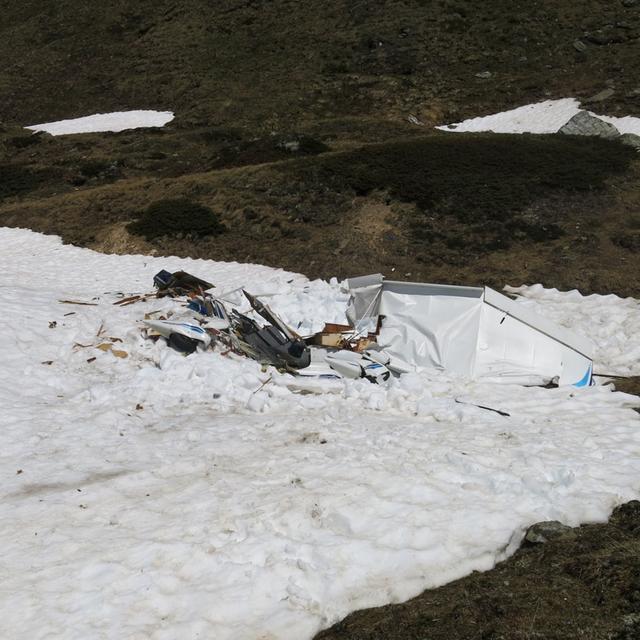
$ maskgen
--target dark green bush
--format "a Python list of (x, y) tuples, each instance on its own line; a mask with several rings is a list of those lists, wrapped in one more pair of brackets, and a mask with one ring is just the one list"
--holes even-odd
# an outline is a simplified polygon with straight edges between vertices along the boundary
[(21, 149), (35, 145), (40, 144), (42, 140), (42, 136), (38, 134), (26, 134), (24, 135), (16, 136), (11, 138), (10, 143), (15, 147)]
[(477, 135), (451, 134), (369, 147), (323, 159), (324, 174), (338, 176), (358, 194), (366, 194), (377, 189), (389, 189), (397, 199), (416, 203), (420, 209), (441, 208), (463, 219), (494, 218), (509, 218), (512, 211), (521, 209), (534, 198), (554, 190), (571, 191), (585, 191), (603, 188), (606, 177), (625, 170), (633, 156), (633, 150), (627, 150), (617, 142), (577, 136)]
[(398, 200), (416, 205), (415, 213), (405, 220), (414, 242), (430, 246), (429, 251), (466, 250), (481, 252), (505, 249), (514, 241), (542, 242), (556, 239), (562, 235), (562, 211), (547, 214), (541, 219), (524, 217), (525, 210), (536, 201), (556, 193), (601, 191), (610, 176), (623, 172), (636, 153), (617, 142), (597, 138), (557, 135), (538, 136), (530, 135), (462, 134), (453, 133), (369, 146), (357, 150), (320, 157), (315, 163), (296, 167), (281, 167), (283, 171), (295, 173), (300, 184), (312, 177), (329, 189), (364, 196), (376, 191), (385, 191)]
[(26, 195), (30, 192), (37, 190), (49, 183), (58, 181), (60, 177), (59, 172), (55, 169), (34, 167), (16, 164), (0, 164), (0, 199), (16, 196)]
[(295, 135), (287, 136), (282, 135), (238, 142), (220, 149), (211, 167), (217, 169), (235, 166), (243, 166), (275, 162), (295, 156), (320, 154), (329, 150), (328, 146), (312, 137)]
[(640, 252), (640, 233), (630, 232), (632, 233), (621, 233), (617, 235), (612, 237), (612, 241), (617, 245), (623, 248), (633, 252)]
[(195, 138), (199, 138), (207, 144), (216, 143), (221, 143), (237, 142), (242, 140), (243, 134), (239, 129), (219, 127), (213, 127), (192, 135)]
[(120, 173), (120, 162), (101, 159), (93, 159), (82, 162), (79, 166), (80, 173), (87, 178), (93, 178), (112, 179), (118, 177)]
[(181, 236), (200, 237), (222, 233), (225, 229), (217, 215), (209, 208), (184, 198), (177, 199), (164, 199), (151, 204), (139, 219), (129, 224), (127, 228), (131, 233), (143, 236), (149, 240), (164, 236)]

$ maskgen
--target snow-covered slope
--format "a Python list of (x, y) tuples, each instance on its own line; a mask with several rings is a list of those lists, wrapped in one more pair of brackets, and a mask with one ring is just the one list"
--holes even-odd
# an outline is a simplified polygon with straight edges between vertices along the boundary
[(26, 129), (47, 132), (55, 136), (60, 135), (94, 132), (117, 132), (129, 129), (148, 127), (163, 127), (174, 118), (174, 114), (170, 112), (163, 112), (151, 110), (139, 110), (133, 111), (102, 113), (83, 117), (27, 126)]
[[(605, 519), (614, 505), (640, 495), (640, 416), (630, 408), (637, 400), (601, 386), (578, 390), (493, 386), (437, 374), (407, 375), (383, 388), (361, 381), (343, 381), (302, 394), (290, 376), (262, 370), (255, 362), (208, 351), (185, 357), (141, 337), (140, 322), (145, 312), (177, 306), (175, 301), (154, 299), (124, 307), (114, 306), (119, 294), (150, 291), (154, 272), (183, 268), (214, 283), (224, 292), (245, 284), (253, 293), (267, 293), (272, 307), (303, 332), (342, 318), (346, 301), (336, 282), (309, 282), (302, 276), (260, 266), (140, 256), (108, 256), (60, 244), (59, 239), (22, 230), (0, 229), (0, 305), (4, 330), (0, 334), (0, 466), (2, 498), (0, 502), (0, 635), (3, 639), (186, 638), (301, 640), (357, 608), (401, 600), (477, 569), (487, 569), (513, 549), (527, 524), (553, 518), (572, 524)], [(535, 304), (567, 324), (592, 312), (575, 294), (535, 292)], [(607, 329), (603, 319), (596, 337), (606, 344), (618, 330), (637, 341), (639, 312), (626, 301), (607, 297), (609, 310), (628, 319)], [(603, 366), (632, 370), (620, 347), (602, 347)], [(95, 347), (106, 341), (129, 355), (123, 359)], [(476, 407), (473, 403), (505, 410), (509, 418)], [(64, 300), (87, 302), (96, 306), (68, 304)]]
[[(523, 106), (500, 113), (468, 119), (462, 122), (435, 127), (443, 131), (462, 132), (525, 133), (544, 134), (555, 133), (581, 110), (580, 102), (572, 97), (558, 100), (550, 100)], [(614, 125), (621, 134), (627, 133), (640, 134), (640, 118), (628, 116), (621, 118), (591, 113), (599, 118)]]

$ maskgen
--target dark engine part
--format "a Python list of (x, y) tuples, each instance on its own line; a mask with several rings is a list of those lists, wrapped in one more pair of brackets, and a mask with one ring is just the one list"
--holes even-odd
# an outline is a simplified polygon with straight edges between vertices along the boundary
[(265, 364), (271, 364), (278, 367), (301, 369), (310, 365), (310, 350), (304, 341), (300, 338), (290, 339), (276, 327), (269, 325), (262, 327), (248, 317), (236, 312), (233, 316), (236, 335), (251, 349), (246, 354)]
[(187, 354), (195, 352), (199, 344), (199, 341), (178, 333), (171, 333), (167, 341), (168, 345), (178, 351)]

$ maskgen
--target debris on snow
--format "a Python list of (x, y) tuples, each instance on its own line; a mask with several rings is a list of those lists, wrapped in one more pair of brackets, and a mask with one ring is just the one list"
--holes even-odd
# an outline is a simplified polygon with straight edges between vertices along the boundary
[(220, 344), (229, 352), (245, 355), (263, 364), (293, 373), (303, 372), (307, 376), (328, 374), (321, 366), (307, 371), (313, 361), (309, 344), (316, 346), (315, 365), (323, 362), (340, 376), (351, 379), (362, 378), (378, 384), (388, 381), (391, 376), (427, 368), (506, 382), (587, 386), (592, 383), (591, 345), (589, 341), (522, 309), (515, 303), (492, 289), (386, 281), (380, 274), (349, 279), (350, 305), (346, 311), (351, 325), (325, 323), (322, 331), (304, 339), (289, 327), (263, 301), (241, 289), (253, 312), (269, 324), (263, 325), (212, 294), (213, 285), (187, 273), (162, 270), (154, 278), (159, 294), (174, 297), (186, 296), (186, 308), (194, 314), (179, 319), (145, 318), (144, 322), (151, 331), (148, 335), (161, 335), (177, 350), (188, 354)]

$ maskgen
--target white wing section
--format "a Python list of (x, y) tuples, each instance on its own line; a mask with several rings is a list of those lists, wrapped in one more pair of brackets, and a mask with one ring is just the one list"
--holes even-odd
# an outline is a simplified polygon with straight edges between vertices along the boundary
[(553, 380), (561, 384), (588, 385), (591, 380), (593, 345), (589, 340), (528, 310), (509, 298), (489, 288), (471, 287), (389, 281), (378, 274), (349, 280), (352, 299), (348, 314), (355, 327), (374, 326), (379, 316), (382, 320), (378, 343), (391, 357), (391, 369), (409, 371), (419, 368), (430, 368), (475, 377), (524, 384), (543, 384)]
[(470, 375), (474, 367), (478, 330), (482, 308), (482, 288), (456, 288), (443, 286), (385, 281), (382, 291), (379, 313), (384, 317), (378, 343), (392, 358), (395, 365), (398, 359), (400, 366), (426, 367)]

